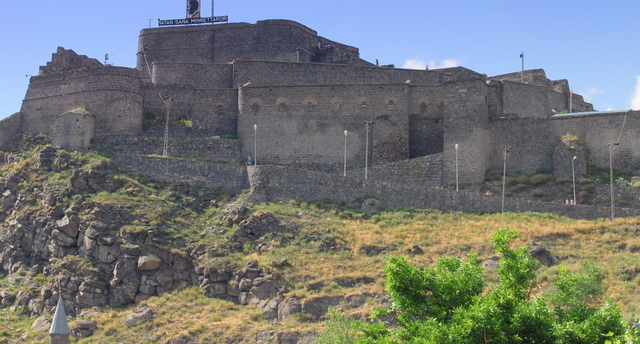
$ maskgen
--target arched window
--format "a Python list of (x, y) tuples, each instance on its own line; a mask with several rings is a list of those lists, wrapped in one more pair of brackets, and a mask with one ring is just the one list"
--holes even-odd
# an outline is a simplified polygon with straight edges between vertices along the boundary
[(389, 100), (388, 104), (386, 105), (388, 105), (388, 109), (391, 110), (395, 110), (395, 102), (394, 104), (393, 100)]
[(420, 112), (422, 113), (426, 113), (427, 109), (427, 105), (426, 102), (422, 102), (420, 105)]

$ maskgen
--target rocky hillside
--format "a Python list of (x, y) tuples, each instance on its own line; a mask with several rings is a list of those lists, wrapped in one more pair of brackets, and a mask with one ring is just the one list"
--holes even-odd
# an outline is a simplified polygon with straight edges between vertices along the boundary
[[(322, 201), (254, 205), (243, 203), (244, 194), (236, 195), (227, 190), (203, 188), (195, 185), (170, 184), (121, 171), (104, 154), (71, 152), (51, 148), (42, 137), (24, 137), (15, 151), (1, 153), (0, 188), (0, 342), (47, 342), (47, 331), (58, 296), (63, 297), (75, 342), (217, 343), (296, 343), (313, 342), (331, 308), (341, 308), (353, 316), (366, 317), (378, 306), (389, 306), (381, 271), (387, 255), (409, 254), (413, 263), (429, 265), (439, 257), (477, 251), (489, 275), (496, 263), (489, 240), (496, 228), (507, 226), (516, 230), (541, 263), (539, 293), (544, 291), (559, 265), (573, 266), (585, 258), (596, 259), (608, 267), (610, 292), (628, 316), (638, 303), (638, 219), (621, 219), (615, 222), (571, 220), (543, 214), (476, 215), (415, 209), (399, 211), (372, 209), (370, 214), (349, 205)], [(362, 204), (364, 200), (355, 199), (352, 204)]]

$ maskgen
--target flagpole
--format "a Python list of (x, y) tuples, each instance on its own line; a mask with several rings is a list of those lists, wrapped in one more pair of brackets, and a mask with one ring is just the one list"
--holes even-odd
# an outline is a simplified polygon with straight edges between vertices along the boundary
[(573, 93), (571, 89), (570, 90), (570, 100), (569, 109), (569, 113), (572, 113), (572, 99)]

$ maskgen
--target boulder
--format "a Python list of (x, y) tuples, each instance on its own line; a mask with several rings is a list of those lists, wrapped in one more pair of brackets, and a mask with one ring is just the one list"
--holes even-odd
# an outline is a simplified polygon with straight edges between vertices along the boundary
[(250, 290), (250, 294), (254, 297), (259, 300), (266, 300), (276, 296), (280, 290), (280, 285), (276, 281), (268, 280), (258, 286), (253, 286)]
[(47, 318), (46, 316), (43, 316), (39, 317), (32, 323), (31, 328), (33, 330), (40, 331), (44, 331), (49, 329), (51, 325), (51, 323)]
[(558, 259), (552, 256), (550, 252), (545, 248), (539, 245), (534, 245), (529, 248), (529, 253), (535, 258), (542, 264), (548, 266), (556, 265), (558, 263)]
[(300, 341), (300, 334), (297, 332), (280, 332), (276, 334), (276, 343), (279, 344), (298, 344)]
[(79, 225), (81, 220), (75, 215), (66, 215), (61, 219), (56, 221), (56, 224), (59, 230), (63, 232), (71, 237), (75, 238), (78, 234)]
[(153, 311), (147, 306), (143, 306), (145, 307), (140, 307), (136, 309), (132, 312), (126, 315), (124, 321), (127, 326), (130, 327), (136, 326), (136, 325), (150, 321), (154, 316)]
[(137, 269), (141, 271), (154, 271), (158, 269), (162, 263), (162, 259), (152, 256), (142, 256), (138, 258)]
[(316, 303), (312, 301), (309, 301), (302, 304), (301, 311), (302, 312), (311, 316), (314, 320), (318, 320), (320, 317), (324, 315), (320, 308)]
[(292, 298), (284, 302), (279, 304), (278, 309), (278, 319), (281, 320), (285, 319), (293, 315), (302, 311), (302, 305), (301, 301), (297, 298)]
[(57, 229), (55, 229), (51, 232), (51, 236), (59, 246), (67, 247), (71, 247), (76, 246), (77, 242), (76, 238), (68, 235), (65, 233)]

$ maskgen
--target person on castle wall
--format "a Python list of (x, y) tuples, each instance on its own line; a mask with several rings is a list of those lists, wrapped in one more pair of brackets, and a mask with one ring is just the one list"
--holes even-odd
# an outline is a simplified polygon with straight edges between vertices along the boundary
[(248, 166), (251, 166), (252, 164), (252, 158), (249, 154), (248, 159)]

